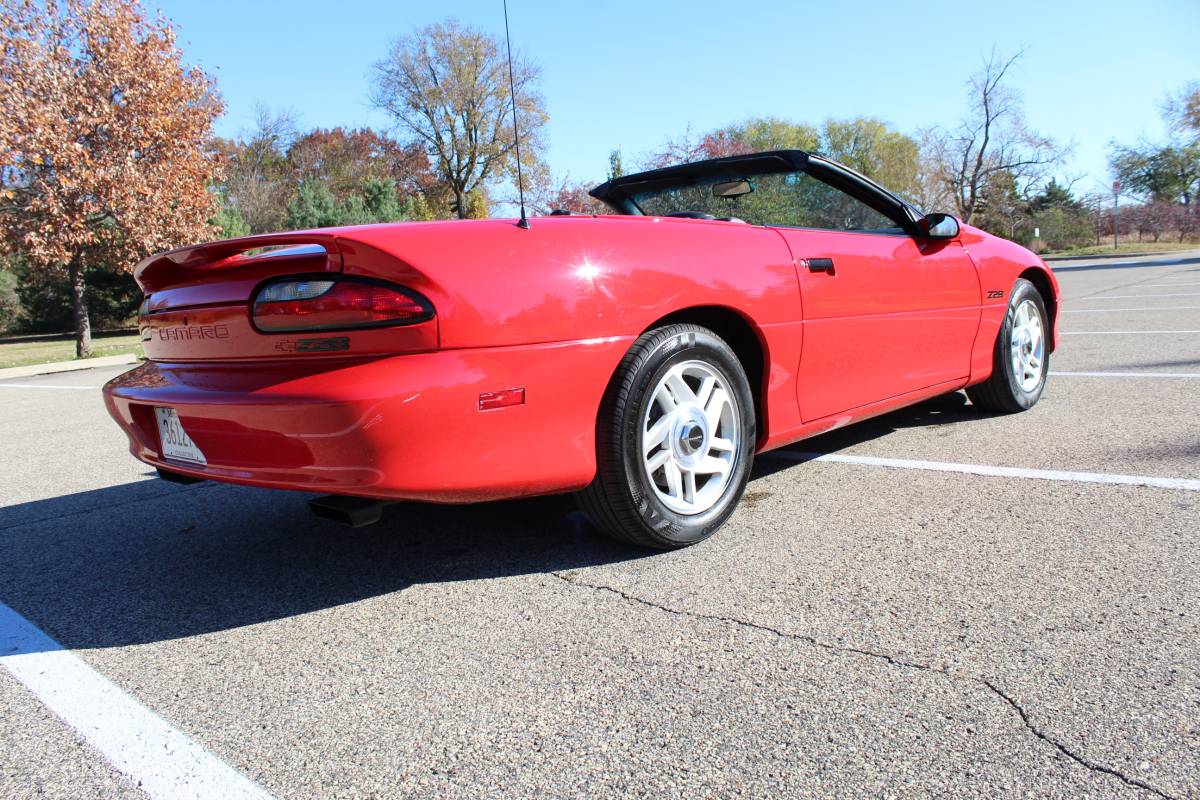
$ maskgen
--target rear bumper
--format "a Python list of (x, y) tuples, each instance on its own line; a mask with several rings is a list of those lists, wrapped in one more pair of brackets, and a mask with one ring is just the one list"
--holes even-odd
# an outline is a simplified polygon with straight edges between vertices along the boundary
[[(285, 362), (197, 363), (150, 362), (111, 381), (103, 388), (107, 410), (129, 437), (131, 454), (147, 464), (198, 478), (257, 486), (385, 498), (465, 502), (568, 491), (584, 487), (595, 474), (594, 422), (605, 387), (632, 339), (618, 338), (514, 347), (446, 351), (371, 359), (296, 359)], [(175, 407), (184, 429), (206, 456), (207, 467), (162, 458), (153, 408), (157, 406)], [(480, 412), (480, 393), (524, 387), (525, 404)]]

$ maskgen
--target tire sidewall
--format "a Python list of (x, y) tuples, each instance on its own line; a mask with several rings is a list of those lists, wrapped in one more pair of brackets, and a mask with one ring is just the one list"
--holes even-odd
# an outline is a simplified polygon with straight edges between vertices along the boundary
[[(734, 511), (749, 478), (756, 438), (754, 406), (746, 376), (736, 356), (724, 341), (703, 329), (690, 328), (666, 337), (648, 352), (637, 368), (627, 403), (620, 410), (621, 456), (626, 484), (642, 524), (651, 536), (675, 545), (692, 544), (707, 538), (718, 530)], [(658, 497), (645, 470), (641, 449), (642, 424), (648, 407), (653, 401), (652, 393), (669, 369), (678, 363), (694, 360), (704, 362), (717, 371), (731, 394), (740, 427), (740, 438), (731, 469), (732, 475), (719, 500), (709, 509), (698, 515), (682, 515), (668, 508)]]
[[(1033, 284), (1023, 279), (1019, 279), (1014, 286), (1009, 302), (1001, 335), (998, 340), (997, 358), (1004, 375), (1009, 393), (1015, 403), (1023, 409), (1029, 409), (1038, 402), (1045, 388), (1050, 366), (1049, 338), (1050, 333), (1049, 324), (1043, 299)], [(1011, 356), (1011, 346), (1016, 310), (1027, 300), (1032, 301), (1041, 319), (1043, 333), (1046, 343), (1040, 379), (1036, 387), (1028, 392), (1022, 388), (1014, 371)]]

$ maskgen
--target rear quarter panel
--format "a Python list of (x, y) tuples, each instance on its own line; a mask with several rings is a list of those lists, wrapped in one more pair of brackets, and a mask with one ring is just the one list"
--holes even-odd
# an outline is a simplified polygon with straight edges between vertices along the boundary
[(442, 348), (509, 345), (635, 334), (659, 317), (689, 305), (722, 305), (741, 312), (762, 325), (797, 320), (799, 303), (795, 272), (790, 255), (778, 235), (768, 229), (720, 222), (620, 217), (576, 218), (535, 218), (527, 231), (503, 219), (356, 230), (354, 240), (393, 255), (429, 280), (423, 288), (438, 309)]
[(714, 305), (737, 313), (754, 329), (766, 354), (763, 393), (770, 428), (782, 429), (798, 424), (794, 386), (801, 344), (801, 304), (794, 263), (783, 239), (770, 229), (728, 222), (637, 217), (536, 217), (527, 231), (504, 219), (355, 229), (352, 242), (338, 241), (346, 255), (346, 271), (387, 277), (396, 266), (381, 258), (377, 265), (353, 248), (384, 253), (425, 278), (420, 288), (437, 308), (440, 348), (491, 347), (640, 335), (657, 320), (682, 309)]

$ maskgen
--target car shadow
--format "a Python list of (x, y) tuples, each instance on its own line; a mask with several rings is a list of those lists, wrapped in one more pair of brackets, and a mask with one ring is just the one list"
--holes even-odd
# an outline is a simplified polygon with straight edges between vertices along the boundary
[(753, 478), (762, 477), (796, 465), (795, 453), (832, 453), (884, 437), (901, 429), (927, 427), (973, 421), (1004, 414), (985, 410), (970, 405), (964, 392), (955, 392), (927, 400), (920, 403), (817, 436), (803, 440), (795, 444), (762, 454), (756, 460)]
[[(313, 517), (306, 508), (307, 494), (207, 483), (185, 486), (157, 480), (147, 480), (0, 508), (0, 600), (69, 649), (107, 648), (158, 642), (244, 627), (402, 591), (417, 584), (532, 575), (669, 555), (622, 545), (603, 538), (567, 496), (456, 506), (404, 502), (388, 508), (380, 524), (353, 530)], [(960, 395), (950, 395), (803, 442), (796, 449), (830, 452), (888, 434), (898, 428), (948, 423), (978, 416)], [(756, 462), (755, 478), (798, 465), (766, 454)]]
[(0, 519), (0, 600), (69, 649), (118, 647), (187, 637), (276, 620), (404, 590), (416, 584), (537, 574), (655, 556), (652, 552), (620, 545), (599, 536), (567, 496), (461, 506), (403, 503), (388, 508), (380, 524), (355, 530), (312, 517), (304, 502), (310, 495), (207, 483), (184, 487), (159, 481), (142, 481), (10, 507)]

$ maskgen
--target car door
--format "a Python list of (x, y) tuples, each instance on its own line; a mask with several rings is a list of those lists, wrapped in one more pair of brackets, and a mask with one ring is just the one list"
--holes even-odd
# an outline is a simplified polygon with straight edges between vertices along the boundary
[(966, 377), (980, 313), (980, 287), (975, 267), (958, 241), (935, 241), (916, 236), (910, 220), (901, 218), (902, 208), (886, 197), (872, 198), (869, 185), (848, 185), (858, 197), (811, 174), (799, 173), (795, 179), (805, 226), (773, 225), (788, 244), (796, 264), (803, 311), (803, 341), (796, 396), (803, 421), (810, 421)]

